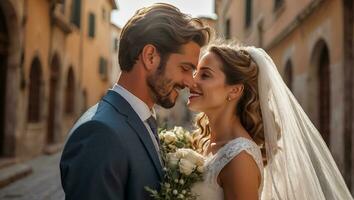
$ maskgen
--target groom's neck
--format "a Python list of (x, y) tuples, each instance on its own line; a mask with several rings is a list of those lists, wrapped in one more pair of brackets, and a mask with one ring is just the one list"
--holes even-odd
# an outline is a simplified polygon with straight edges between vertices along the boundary
[(154, 103), (150, 96), (148, 92), (148, 86), (145, 80), (145, 78), (144, 74), (138, 71), (133, 69), (132, 71), (128, 72), (122, 72), (122, 73), (118, 81), (119, 86), (120, 85), (137, 97), (145, 103), (147, 104), (150, 109), (153, 107)]

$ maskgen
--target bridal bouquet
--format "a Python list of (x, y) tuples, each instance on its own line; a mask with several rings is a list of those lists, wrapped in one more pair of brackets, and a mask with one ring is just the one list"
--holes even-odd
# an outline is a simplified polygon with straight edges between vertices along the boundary
[(151, 195), (154, 199), (159, 200), (178, 199), (195, 200), (197, 196), (192, 193), (191, 188), (194, 183), (202, 180), (204, 161), (204, 157), (198, 153), (193, 147), (191, 133), (180, 127), (176, 127), (172, 130), (164, 130), (159, 133), (161, 144), (160, 148), (161, 152), (161, 156), (165, 164), (164, 171), (165, 172), (163, 181), (159, 192), (148, 187), (144, 187)]

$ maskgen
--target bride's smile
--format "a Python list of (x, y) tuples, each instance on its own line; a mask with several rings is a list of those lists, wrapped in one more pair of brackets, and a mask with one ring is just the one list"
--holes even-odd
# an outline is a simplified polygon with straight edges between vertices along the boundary
[(233, 87), (225, 83), (226, 79), (221, 66), (222, 64), (218, 57), (212, 52), (207, 52), (201, 59), (198, 65), (196, 73), (194, 77), (194, 83), (190, 90), (190, 95), (188, 105), (191, 110), (201, 112), (207, 112), (215, 109), (224, 106), (229, 94)]

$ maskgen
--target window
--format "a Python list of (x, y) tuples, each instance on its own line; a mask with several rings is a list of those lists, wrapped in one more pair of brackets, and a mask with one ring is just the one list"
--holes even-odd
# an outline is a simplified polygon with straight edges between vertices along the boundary
[(89, 27), (88, 33), (89, 37), (94, 38), (95, 36), (95, 15), (92, 13), (90, 13), (89, 16), (89, 25), (88, 29)]
[(108, 63), (106, 59), (102, 57), (100, 57), (99, 62), (99, 74), (102, 80), (106, 80), (108, 75), (108, 71), (107, 67)]
[(65, 2), (67, 1), (63, 0), (61, 2), (61, 11), (64, 15), (65, 11), (65, 7), (66, 5)]
[(67, 78), (65, 100), (65, 113), (69, 115), (74, 113), (75, 97), (75, 79), (73, 69), (74, 68), (70, 67), (68, 73)]
[(226, 39), (230, 39), (231, 37), (231, 23), (230, 19), (228, 19), (226, 20), (225, 31), (225, 37)]
[(252, 20), (252, 0), (246, 0), (245, 11), (245, 26), (246, 28), (250, 27)]
[(73, 0), (72, 5), (71, 22), (76, 26), (79, 28), (80, 28), (81, 22), (81, 0)]
[(117, 51), (119, 46), (119, 41), (116, 37), (114, 40), (114, 51)]
[(293, 87), (292, 89), (293, 75), (293, 71), (292, 62), (289, 60), (288, 60), (285, 65), (284, 74), (284, 81), (290, 90), (292, 91)]
[(102, 8), (102, 17), (103, 21), (106, 21), (106, 12), (105, 8)]
[(281, 6), (282, 8), (283, 3), (284, 5), (284, 0), (275, 0), (274, 3), (274, 11), (277, 11)]

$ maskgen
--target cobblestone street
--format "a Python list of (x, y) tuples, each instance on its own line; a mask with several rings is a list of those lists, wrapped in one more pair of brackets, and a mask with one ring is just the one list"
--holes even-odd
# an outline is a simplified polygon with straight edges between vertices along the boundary
[(33, 173), (24, 178), (17, 181), (5, 187), (0, 190), (0, 199), (3, 200), (60, 200), (64, 199), (64, 193), (61, 187), (60, 178), (59, 165), (59, 161), (61, 153), (55, 154), (50, 156), (46, 155), (41, 156), (26, 163), (32, 167)]

